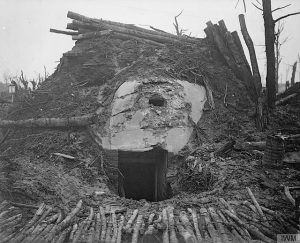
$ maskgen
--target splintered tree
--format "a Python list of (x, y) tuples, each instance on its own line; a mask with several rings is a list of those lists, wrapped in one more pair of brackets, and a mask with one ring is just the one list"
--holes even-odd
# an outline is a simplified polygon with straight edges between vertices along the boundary
[(297, 61), (293, 64), (292, 71), (291, 82), (291, 86), (294, 86), (295, 82), (295, 77), (297, 65)]
[[(255, 5), (257, 4), (252, 3), (255, 7), (263, 12), (264, 25), (265, 29), (265, 44), (266, 48), (267, 66), (267, 75), (266, 79), (267, 95), (267, 102), (268, 106), (272, 109), (275, 107), (276, 95), (276, 83), (275, 48), (275, 24), (281, 20), (294, 15), (300, 14), (300, 12), (291, 13), (280, 17), (274, 20), (273, 15), (274, 12), (285, 8), (290, 6), (292, 4), (288, 4), (284, 6), (276, 8), (272, 10), (271, 0), (262, 0), (261, 4), (258, 0), (257, 3), (261, 6)], [(244, 4), (245, 11), (246, 11), (245, 4), (245, 0), (243, 0)]]
[(276, 74), (275, 63), (275, 47), (274, 49), (275, 43), (275, 26), (276, 22), (293, 15), (299, 14), (300, 12), (293, 13), (285, 15), (274, 20), (272, 14), (274, 12), (280, 9), (286, 8), (291, 5), (283, 6), (272, 10), (271, 4), (271, 0), (262, 0), (263, 12), (264, 23), (265, 29), (265, 43), (266, 47), (267, 67), (267, 75), (266, 79), (267, 93), (267, 100), (269, 108), (274, 108), (276, 99), (276, 79), (275, 72)]
[(279, 70), (280, 64), (282, 60), (281, 53), (281, 48), (284, 43), (288, 40), (288, 37), (282, 39), (282, 33), (284, 30), (284, 22), (280, 21), (278, 21), (275, 32), (275, 67), (276, 71), (275, 75), (276, 87), (276, 92), (278, 92), (279, 76)]
[(175, 21), (176, 22), (172, 24), (174, 25), (176, 32), (177, 36), (182, 36), (186, 30), (180, 28), (179, 25), (177, 18), (182, 14), (183, 10), (179, 13), (179, 14), (174, 17)]

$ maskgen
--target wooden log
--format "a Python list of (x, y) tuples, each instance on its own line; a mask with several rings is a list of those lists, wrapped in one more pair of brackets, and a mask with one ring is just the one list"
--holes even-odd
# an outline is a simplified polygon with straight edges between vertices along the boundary
[(91, 39), (100, 37), (108, 35), (113, 31), (109, 30), (102, 30), (104, 31), (99, 31), (89, 32), (81, 34), (74, 35), (72, 36), (72, 40), (78, 40)]
[(112, 37), (123, 40), (128, 40), (132, 39), (137, 41), (140, 42), (156, 46), (162, 47), (166, 46), (164, 44), (154, 41), (143, 38), (137, 37), (130, 35), (122, 33), (114, 32), (111, 35)]
[[(94, 221), (92, 221), (89, 231), (88, 236), (87, 243), (91, 243), (95, 242), (95, 226), (96, 222)], [(115, 243), (115, 241), (112, 241), (112, 243)]]
[(15, 239), (16, 242), (20, 242), (27, 236), (26, 234), (29, 229), (37, 222), (42, 215), (46, 207), (46, 206), (43, 202), (39, 207), (39, 208), (36, 212), (34, 216), (24, 227), (16, 236)]
[(96, 213), (96, 219), (95, 232), (95, 236), (94, 240), (95, 242), (99, 242), (100, 241), (101, 225), (101, 218), (100, 209), (99, 212)]
[(228, 31), (228, 30), (224, 21), (225, 20), (222, 20), (218, 21), (220, 33), (224, 36), (225, 36), (225, 35)]
[(184, 240), (184, 242), (189, 243), (196, 243), (195, 239), (194, 238), (189, 231), (186, 230), (182, 224), (183, 223), (180, 223), (178, 219), (176, 221), (175, 220), (176, 226), (180, 235), (181, 235)]
[(122, 214), (121, 217), (121, 218), (119, 222), (118, 230), (117, 241), (115, 242), (120, 243), (122, 242), (122, 231), (125, 220), (125, 218)]
[(71, 232), (72, 228), (70, 225), (69, 227), (68, 227), (61, 233), (57, 239), (58, 240), (53, 241), (56, 243), (61, 243), (65, 242), (66, 239), (68, 234)]
[(65, 118), (43, 118), (35, 119), (19, 120), (13, 121), (15, 120), (0, 120), (0, 127), (6, 128), (4, 127), (25, 128), (52, 128), (73, 127), (84, 127), (95, 123), (96, 119), (96, 114), (91, 114), (93, 115), (87, 115), (75, 117)]
[(175, 226), (174, 215), (174, 211), (173, 213), (174, 207), (169, 206), (167, 209), (168, 215), (168, 220), (170, 235), (170, 242), (173, 243), (178, 243), (178, 240), (176, 236)]
[(67, 31), (59, 30), (51, 28), (50, 29), (51, 34), (52, 33), (56, 33), (61, 34), (74, 36), (78, 35), (78, 32), (74, 31)]
[(135, 243), (137, 243), (138, 242), (139, 230), (141, 226), (143, 218), (143, 215), (141, 214), (139, 214), (137, 218), (135, 226), (133, 230), (132, 241), (130, 242)]
[(105, 212), (103, 207), (101, 206), (99, 207), (101, 218), (101, 223), (102, 221), (101, 227), (101, 231), (100, 242), (103, 242), (105, 238), (106, 229), (107, 225), (107, 220), (105, 216)]
[(221, 242), (224, 243), (229, 243), (229, 240), (227, 235), (223, 223), (222, 225), (222, 221), (218, 215), (216, 211), (213, 207), (209, 207), (208, 209), (209, 213), (215, 224), (217, 231), (220, 233), (221, 237)]
[(258, 213), (256, 207), (249, 202), (249, 201), (246, 200), (241, 203), (246, 206), (250, 209), (255, 213)]
[(232, 213), (235, 214), (235, 211), (234, 210), (224, 198), (219, 198), (219, 200), (224, 207)]
[(241, 236), (235, 228), (236, 227), (233, 227), (224, 215), (219, 209), (217, 212), (220, 217), (220, 218), (225, 225), (229, 228), (230, 228), (232, 233), (234, 236), (238, 241), (239, 242), (243, 243), (246, 242)]
[(109, 217), (108, 223), (107, 225), (105, 238), (105, 242), (111, 242), (112, 228), (113, 224), (112, 223), (112, 217)]
[(213, 241), (214, 242), (218, 243), (222, 243), (221, 240), (221, 239), (217, 233), (210, 219), (208, 212), (206, 208), (200, 208), (200, 214), (204, 215), (205, 222), (207, 227), (207, 229)]
[(132, 229), (131, 228), (134, 221), (138, 214), (138, 211), (140, 210), (136, 209), (135, 209), (132, 214), (127, 223), (125, 227), (124, 226), (124, 231), (127, 233), (131, 233)]
[(295, 199), (293, 198), (291, 194), (288, 186), (284, 186), (284, 192), (287, 198), (291, 204), (295, 207), (296, 203)]
[(33, 205), (24, 204), (12, 202), (11, 203), (12, 206), (24, 208), (37, 209), (39, 208), (39, 206)]
[(169, 232), (168, 218), (167, 211), (165, 207), (162, 212), (162, 221), (166, 226), (166, 227), (163, 232), (162, 239), (163, 237), (163, 243), (169, 243), (169, 235), (168, 230)]
[(69, 241), (72, 242), (74, 238), (75, 234), (76, 236), (76, 232), (78, 229), (78, 223), (76, 223), (72, 226), (72, 230), (69, 237)]
[(253, 203), (262, 219), (267, 222), (267, 219), (262, 210), (254, 195), (249, 187), (246, 187), (248, 194), (250, 197)]
[(242, 44), (237, 31), (232, 31), (234, 32), (231, 32), (232, 37), (234, 40), (236, 46), (238, 47), (240, 55), (241, 55), (243, 59), (245, 64), (246, 64), (248, 70), (251, 74), (251, 68), (246, 57)]
[(272, 239), (276, 239), (276, 235), (271, 231), (275, 229), (273, 228), (272, 228), (264, 222), (259, 221), (259, 220), (254, 217), (249, 216), (249, 215), (242, 212), (238, 212), (238, 215), (249, 221), (249, 223), (260, 229), (261, 232)]
[(114, 210), (112, 213), (112, 227), (113, 225), (112, 235), (111, 242), (114, 243), (117, 241), (118, 231), (118, 229), (117, 220), (116, 215)]
[(188, 208), (188, 210), (191, 214), (193, 221), (195, 231), (197, 240), (199, 241), (197, 242), (201, 242), (203, 239), (200, 232), (199, 228), (198, 224), (199, 226), (197, 215), (197, 213), (195, 209)]

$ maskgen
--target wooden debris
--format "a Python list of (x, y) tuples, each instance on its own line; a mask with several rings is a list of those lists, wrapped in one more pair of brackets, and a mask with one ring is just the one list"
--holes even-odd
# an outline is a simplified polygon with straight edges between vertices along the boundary
[(221, 242), (224, 243), (229, 243), (229, 240), (226, 233), (224, 226), (222, 223), (222, 221), (216, 211), (213, 207), (209, 207), (208, 210), (211, 217), (215, 223), (216, 228), (217, 230), (220, 234), (221, 238)]
[(167, 209), (168, 215), (168, 220), (170, 235), (170, 242), (173, 243), (178, 243), (178, 240), (176, 236), (175, 226), (174, 215), (174, 211), (173, 213), (174, 207), (169, 206)]
[(259, 214), (262, 218), (263, 220), (267, 222), (267, 219), (262, 210), (260, 206), (252, 192), (250, 188), (248, 187), (246, 187), (248, 194), (252, 200)]
[(103, 207), (101, 206), (98, 208), (100, 209), (101, 221), (102, 222), (101, 227), (101, 233), (100, 240), (102, 243), (105, 239), (106, 230), (107, 222), (105, 215), (105, 212)]
[(69, 237), (69, 241), (73, 241), (75, 235), (77, 230), (78, 230), (78, 225), (79, 224), (75, 223), (72, 228), (72, 230)]
[(73, 36), (78, 35), (78, 32), (76, 31), (64, 31), (51, 28), (50, 27), (50, 32), (55, 33), (69, 35)]
[(125, 220), (125, 218), (122, 214), (121, 217), (121, 218), (119, 222), (118, 229), (117, 241), (115, 242), (120, 243), (121, 243), (122, 239), (122, 231)]
[(288, 200), (290, 201), (293, 206), (295, 206), (296, 202), (295, 204), (295, 199), (293, 198), (291, 194), (288, 186), (284, 186), (284, 192)]
[(207, 228), (208, 231), (213, 241), (213, 242), (220, 243), (221, 243), (221, 240), (216, 231), (210, 219), (208, 212), (206, 208), (201, 208), (200, 211), (200, 215), (201, 213), (204, 217)]
[(133, 230), (132, 241), (130, 242), (135, 243), (137, 243), (138, 242), (139, 230), (141, 226), (143, 218), (143, 215), (141, 214), (139, 214), (137, 218), (135, 226)]
[(76, 158), (76, 157), (61, 153), (53, 153), (53, 155), (54, 155), (68, 159), (73, 160), (77, 159)]
[(124, 226), (124, 231), (127, 233), (131, 233), (132, 228), (131, 230), (131, 228), (134, 221), (138, 214), (138, 211), (140, 210), (136, 209), (135, 209), (132, 214), (125, 227)]
[(112, 226), (113, 226), (112, 221), (112, 216), (110, 215), (107, 226), (106, 231), (105, 238), (105, 242), (111, 242)]
[(109, 30), (105, 30), (103, 31), (99, 31), (91, 32), (75, 35), (72, 36), (72, 40), (79, 40), (90, 39), (104, 36), (108, 35), (113, 31)]
[(113, 228), (112, 233), (113, 233), (112, 235), (111, 242), (114, 243), (117, 241), (118, 233), (117, 217), (116, 216), (115, 211), (113, 211), (112, 214), (112, 224)]
[(175, 222), (179, 233), (183, 238), (185, 242), (190, 243), (196, 243), (195, 239), (190, 233), (190, 232), (185, 229), (181, 222), (180, 223), (178, 219), (177, 218)]
[(257, 213), (257, 211), (256, 207), (249, 202), (249, 201), (246, 200), (241, 203), (246, 206), (250, 209), (255, 213)]
[(169, 229), (168, 220), (167, 210), (165, 207), (162, 212), (162, 221), (166, 226), (166, 227), (163, 232), (162, 239), (163, 237), (163, 243), (169, 243), (169, 232), (168, 234)]
[(99, 212), (96, 213), (96, 217), (95, 232), (95, 236), (94, 240), (95, 242), (99, 242), (100, 238), (101, 228), (101, 218), (100, 209)]
[(266, 236), (262, 233), (256, 227), (252, 225), (248, 225), (239, 219), (236, 215), (232, 214), (229, 210), (224, 210), (225, 213), (236, 222), (241, 226), (248, 230), (250, 233), (259, 239), (265, 242), (269, 243), (273, 243), (276, 242)]

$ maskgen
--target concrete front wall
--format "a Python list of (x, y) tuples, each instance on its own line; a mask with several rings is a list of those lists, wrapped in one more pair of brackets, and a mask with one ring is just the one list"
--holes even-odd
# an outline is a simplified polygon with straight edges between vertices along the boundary
[[(147, 79), (129, 80), (121, 85), (115, 94), (111, 107), (111, 117), (106, 123), (104, 132), (99, 131), (96, 133), (100, 140), (104, 149), (119, 150), (144, 151), (150, 150), (153, 146), (158, 145), (170, 152), (176, 153), (185, 146), (189, 139), (193, 130), (192, 122), (197, 123), (201, 117), (204, 104), (206, 101), (206, 96), (205, 87), (184, 81), (172, 79), (152, 77)], [(149, 103), (149, 99), (155, 94), (164, 98), (165, 102), (164, 106), (155, 106)]]

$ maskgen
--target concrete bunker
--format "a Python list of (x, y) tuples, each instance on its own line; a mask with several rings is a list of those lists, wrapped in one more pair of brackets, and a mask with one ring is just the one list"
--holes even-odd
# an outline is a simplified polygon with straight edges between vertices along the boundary
[(168, 192), (166, 178), (168, 159), (168, 153), (177, 154), (188, 142), (193, 131), (194, 124), (198, 122), (201, 117), (204, 105), (206, 101), (206, 91), (203, 86), (176, 79), (156, 77), (148, 77), (150, 78), (133, 79), (129, 79), (121, 85), (115, 93), (114, 98), (109, 108), (111, 114), (104, 126), (96, 128), (95, 133), (101, 146), (107, 151), (118, 151), (118, 155), (115, 164), (121, 172), (118, 179), (118, 187), (119, 195), (129, 198), (136, 199), (146, 199), (150, 201), (158, 201), (166, 199)]

